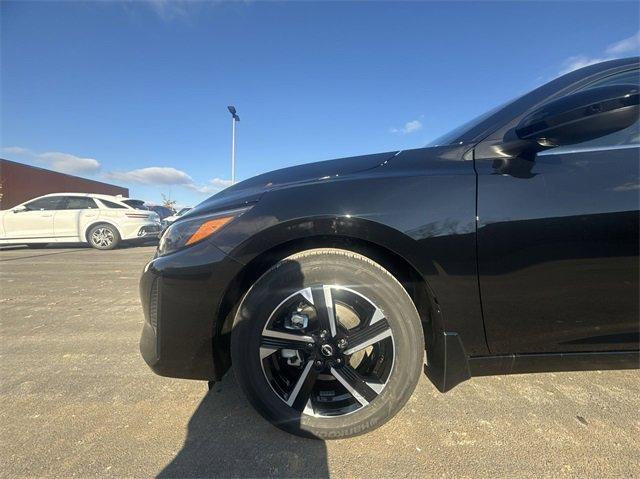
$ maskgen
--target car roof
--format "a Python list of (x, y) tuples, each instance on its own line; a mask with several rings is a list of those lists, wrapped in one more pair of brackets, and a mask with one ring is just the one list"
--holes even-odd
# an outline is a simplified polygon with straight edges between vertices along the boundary
[[(122, 202), (126, 200), (130, 200), (132, 198), (125, 197), (118, 195), (119, 196), (101, 194), (93, 193), (83, 193), (67, 192), (62, 193), (53, 193), (42, 195), (41, 197), (67, 196), (90, 197), (108, 200)], [(140, 201), (139, 199), (135, 201)]]

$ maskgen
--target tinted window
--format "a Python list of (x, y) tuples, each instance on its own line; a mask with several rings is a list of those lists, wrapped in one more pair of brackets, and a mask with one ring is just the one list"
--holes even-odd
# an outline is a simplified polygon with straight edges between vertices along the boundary
[(98, 207), (95, 202), (92, 198), (86, 197), (77, 197), (71, 196), (73, 197), (66, 197), (67, 201), (65, 209), (69, 210), (74, 209), (94, 209)]
[(106, 200), (104, 199), (100, 199), (101, 202), (107, 207), (113, 209), (126, 209), (126, 207), (124, 205)]
[(27, 209), (32, 210), (55, 210), (59, 209), (63, 202), (63, 197), (56, 196), (50, 197), (41, 198), (26, 204)]
[[(553, 80), (506, 104), (502, 107), (494, 110), (447, 134), (431, 142), (426, 146), (431, 146), (460, 143), (465, 143), (476, 140), (483, 136), (496, 133), (503, 127), (508, 128), (515, 126), (517, 119), (523, 114), (546, 101), (554, 98), (564, 90), (570, 88), (574, 85), (587, 82), (588, 78), (604, 68), (610, 68), (632, 62), (637, 63), (635, 59), (620, 59), (593, 65), (571, 72)], [(500, 134), (505, 134), (503, 129)], [(514, 124), (509, 125), (513, 120)]]
[[(640, 144), (640, 124), (637, 120), (635, 123), (625, 129), (617, 131), (608, 135), (581, 143), (555, 148), (548, 151), (553, 154), (570, 151), (576, 149), (583, 149), (598, 148), (636, 146)], [(615, 85), (637, 85), (640, 89), (640, 70), (636, 69), (615, 74), (601, 79), (586, 86), (579, 91), (586, 90), (597, 87)]]

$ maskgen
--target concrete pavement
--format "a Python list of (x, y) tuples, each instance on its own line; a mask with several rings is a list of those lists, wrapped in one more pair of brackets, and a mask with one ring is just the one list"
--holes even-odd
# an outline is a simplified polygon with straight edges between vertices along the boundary
[(394, 420), (369, 435), (326, 443), (294, 437), (271, 426), (251, 409), (230, 374), (209, 393), (206, 383), (157, 377), (146, 367), (137, 350), (143, 318), (137, 292), (138, 273), (153, 254), (153, 247), (125, 248), (107, 252), (72, 247), (31, 250), (21, 248), (0, 250), (0, 477), (403, 477), (640, 477), (640, 373), (636, 371), (589, 372), (474, 378), (442, 396), (424, 377), (409, 403)]

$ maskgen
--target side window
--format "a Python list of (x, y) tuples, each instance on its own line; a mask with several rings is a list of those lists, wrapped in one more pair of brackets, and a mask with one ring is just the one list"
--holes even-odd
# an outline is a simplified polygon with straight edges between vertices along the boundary
[(38, 199), (28, 203), (25, 205), (28, 210), (36, 211), (41, 210), (60, 210), (64, 202), (64, 197), (54, 196), (52, 197), (46, 197)]
[(149, 210), (149, 208), (145, 205), (144, 201), (132, 199), (126, 199), (128, 200), (123, 200), (123, 203), (125, 203), (135, 209), (142, 210)]
[(65, 209), (69, 210), (84, 209), (96, 209), (97, 205), (93, 199), (88, 197), (77, 197), (71, 196), (67, 198), (67, 203)]
[[(605, 136), (577, 144), (564, 146), (548, 150), (549, 153), (555, 154), (580, 149), (624, 147), (636, 146), (640, 145), (640, 124), (637, 120), (635, 123), (625, 129), (617, 131)], [(637, 85), (640, 89), (640, 70), (634, 69), (612, 75), (599, 80), (584, 87), (578, 91), (582, 91), (601, 86), (618, 85), (622, 85), (626, 84)]]
[(104, 199), (100, 199), (100, 202), (104, 204), (107, 208), (116, 209), (127, 209), (124, 205), (109, 201)]

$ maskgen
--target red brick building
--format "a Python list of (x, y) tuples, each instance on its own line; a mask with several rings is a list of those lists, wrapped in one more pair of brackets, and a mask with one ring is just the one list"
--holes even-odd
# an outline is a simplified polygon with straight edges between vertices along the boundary
[(96, 193), (101, 194), (129, 196), (129, 189), (118, 186), (27, 165), (3, 159), (0, 159), (0, 209), (3, 210), (11, 208), (28, 200), (45, 194), (66, 192), (73, 193)]

